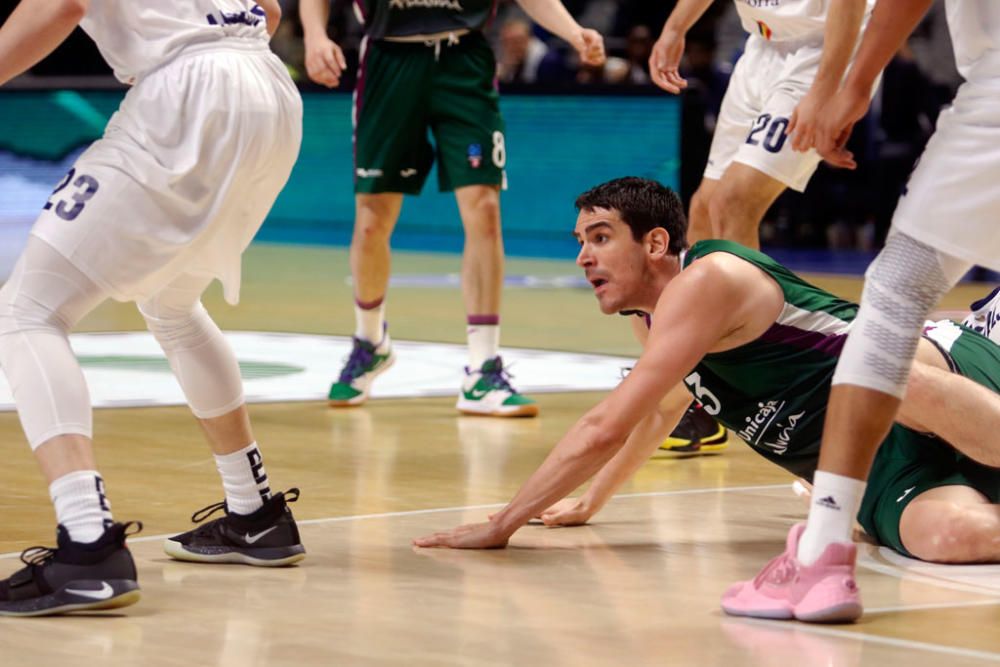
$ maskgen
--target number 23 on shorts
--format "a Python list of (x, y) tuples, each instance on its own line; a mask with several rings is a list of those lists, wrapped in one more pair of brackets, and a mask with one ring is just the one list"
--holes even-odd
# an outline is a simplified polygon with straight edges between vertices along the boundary
[[(76, 219), (83, 210), (86, 204), (97, 192), (99, 188), (99, 183), (94, 177), (84, 174), (76, 175), (76, 168), (71, 168), (64, 178), (55, 188), (42, 210), (54, 209), (55, 214), (64, 220), (69, 221)], [(71, 190), (58, 198), (56, 196), (71, 185)]]

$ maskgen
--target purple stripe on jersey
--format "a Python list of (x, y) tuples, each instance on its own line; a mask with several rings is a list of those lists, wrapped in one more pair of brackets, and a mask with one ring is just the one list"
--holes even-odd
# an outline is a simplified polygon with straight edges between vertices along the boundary
[(757, 340), (764, 342), (781, 344), (805, 350), (815, 350), (832, 357), (839, 356), (847, 337), (847, 333), (839, 334), (826, 334), (810, 331), (775, 323)]
[(368, 20), (368, 15), (365, 9), (364, 4), (362, 0), (354, 0), (354, 4), (358, 12), (362, 19), (363, 24), (367, 24)]
[(499, 325), (499, 315), (467, 315), (467, 324), (474, 326), (478, 325), (482, 326), (493, 325)]

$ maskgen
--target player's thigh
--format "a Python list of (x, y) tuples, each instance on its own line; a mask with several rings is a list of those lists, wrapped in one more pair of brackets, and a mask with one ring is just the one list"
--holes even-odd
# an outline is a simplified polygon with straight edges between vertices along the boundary
[(355, 95), (355, 193), (374, 193), (395, 192), (415, 195), (420, 192), (433, 163), (433, 150), (428, 140), (427, 91), (433, 66), (433, 51), (421, 44), (375, 42), (369, 45), (363, 68), (363, 85), (359, 85)]
[(751, 78), (758, 65), (756, 55), (752, 52), (741, 57), (735, 67), (722, 102), (714, 130), (708, 158), (704, 171), (705, 179), (718, 181), (736, 157), (754, 123), (761, 113), (759, 100)]
[(932, 435), (924, 434), (896, 425), (879, 448), (869, 477), (865, 495), (857, 518), (867, 534), (882, 544), (908, 556), (918, 555), (911, 552), (903, 532), (903, 517), (912, 503), (934, 489), (957, 486), (969, 488), (987, 496), (989, 484), (997, 484), (997, 476), (992, 476), (980, 466), (964, 457), (946, 443)]
[(505, 138), (505, 124), (499, 108), (499, 96), (493, 84), (495, 66), (492, 52), (483, 38), (477, 35), (467, 35), (458, 46), (444, 48), (441, 67), (435, 76), (431, 104), (432, 127), (437, 147), (440, 190), (446, 191), (472, 185), (504, 186), (505, 181), (504, 170), (507, 160), (507, 150)]
[(758, 116), (754, 119), (737, 151), (734, 161), (753, 168), (780, 182), (785, 186), (800, 192), (804, 190), (821, 159), (813, 149), (803, 153), (793, 150), (787, 132), (792, 113), (804, 94), (796, 85), (782, 85), (772, 91), (762, 102)]

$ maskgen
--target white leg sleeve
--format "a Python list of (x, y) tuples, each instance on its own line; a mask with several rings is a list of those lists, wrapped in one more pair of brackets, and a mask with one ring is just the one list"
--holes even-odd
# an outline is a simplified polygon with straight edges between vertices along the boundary
[(886, 246), (867, 270), (860, 308), (839, 360), (832, 384), (847, 384), (864, 387), (902, 398), (925, 320), (940, 299), (970, 268), (970, 263), (944, 254), (900, 232), (893, 232), (887, 240)]
[(92, 418), (89, 392), (81, 369), (68, 341), (68, 332), (83, 316), (106, 299), (106, 294), (51, 247), (36, 238), (31, 237), (10, 278), (0, 291), (0, 362), (13, 392), (22, 427), (33, 450), (56, 435), (75, 434), (92, 437)]
[(242, 382), (238, 362), (231, 348), (219, 329), (200, 302), (200, 296), (212, 279), (204, 277), (183, 276), (148, 300), (139, 304), (139, 309), (146, 321), (149, 330), (160, 344), (195, 416), (202, 419), (218, 417), (238, 408), (244, 401)]

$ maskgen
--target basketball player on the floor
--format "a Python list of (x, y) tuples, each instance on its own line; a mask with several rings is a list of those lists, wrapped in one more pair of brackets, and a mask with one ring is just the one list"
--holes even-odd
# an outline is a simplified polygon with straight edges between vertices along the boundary
[[(488, 521), (416, 539), (416, 545), (467, 548), (503, 547), (518, 528), (537, 515), (548, 523), (575, 524), (587, 520), (651, 454), (663, 432), (675, 423), (692, 395), (759, 453), (796, 475), (809, 478), (816, 469), (823, 424), (834, 368), (858, 307), (808, 284), (763, 254), (726, 240), (701, 240), (685, 251), (685, 222), (678, 198), (669, 190), (651, 180), (628, 178), (605, 183), (580, 196), (575, 234), (582, 243), (578, 261), (594, 288), (602, 313), (639, 312), (632, 320), (645, 351), (624, 381), (574, 425), (507, 506)], [(873, 479), (856, 518), (869, 536), (904, 554), (942, 563), (1000, 561), (1000, 469), (1000, 447), (992, 436), (1000, 423), (1000, 346), (971, 330), (946, 321), (927, 328), (898, 421), (878, 449)], [(851, 619), (861, 612), (860, 601), (851, 571), (857, 551), (850, 543), (834, 545), (826, 557), (827, 596), (806, 597), (793, 608), (776, 605), (763, 616), (830, 621)], [(596, 473), (592, 486), (579, 500), (556, 502)], [(723, 607), (730, 613), (741, 598), (738, 586), (724, 594)], [(773, 579), (788, 574), (775, 569)]]
[[(852, 517), (866, 493), (865, 482), (877, 451), (902, 403), (904, 412), (913, 389), (910, 368), (917, 350), (923, 321), (942, 297), (976, 263), (1000, 270), (1000, 236), (997, 232), (1000, 203), (997, 166), (1000, 160), (1000, 4), (992, 0), (947, 0), (948, 22), (958, 69), (965, 79), (951, 106), (940, 114), (937, 126), (897, 205), (886, 245), (868, 269), (858, 317), (837, 366), (807, 527), (800, 535), (793, 531), (786, 549), (768, 568), (793, 574), (779, 582), (773, 576), (744, 583), (732, 606), (733, 612), (756, 616), (769, 615), (774, 608), (791, 608), (832, 586), (829, 565), (850, 538)], [(842, 87), (824, 108), (802, 110), (800, 148), (819, 147), (836, 165), (851, 167), (854, 159), (843, 147), (854, 123), (864, 115), (868, 105), (866, 92), (929, 7), (932, 0), (879, 0), (855, 61)], [(956, 502), (982, 502), (982, 495), (963, 487), (934, 489), (933, 497), (942, 509)], [(984, 509), (980, 525), (991, 528), (993, 549), (1000, 547), (999, 508)], [(843, 24), (842, 41), (854, 40), (858, 25)], [(942, 391), (943, 400), (950, 404), (953, 396)], [(844, 67), (832, 74), (839, 81)], [(879, 470), (876, 458), (872, 485)]]
[[(390, 238), (401, 211), (404, 194), (419, 195), (435, 158), (438, 164), (439, 190), (454, 191), (465, 234), (462, 274), (463, 299), (466, 312), (469, 362), (455, 407), (463, 413), (502, 417), (535, 416), (538, 405), (512, 388), (499, 353), (499, 320), (504, 257), (501, 233), (499, 191), (505, 184), (506, 153), (503, 122), (495, 82), (494, 54), (481, 30), (493, 15), (495, 0), (465, 0), (461, 3), (432, 3), (411, 1), (367, 0), (355, 3), (365, 27), (354, 108), (356, 216), (350, 254), (355, 301), (356, 328), (352, 350), (328, 397), (331, 406), (356, 406), (367, 400), (373, 379), (390, 367), (395, 357), (385, 319), (385, 304), (390, 272)], [(346, 63), (340, 49), (326, 34), (330, 0), (301, 0), (301, 16), (305, 34), (307, 71), (312, 80), (329, 87), (337, 86)], [(516, 0), (539, 25), (573, 45), (586, 65), (604, 63), (604, 43), (598, 32), (580, 27), (558, 0)], [(428, 132), (434, 133), (435, 145), (428, 143)]]
[[(752, 248), (759, 248), (759, 227), (765, 213), (786, 188), (803, 191), (821, 159), (815, 151), (795, 152), (786, 138), (786, 130), (793, 121), (797, 104), (811, 105), (818, 95), (830, 95), (840, 83), (825, 74), (850, 58), (858, 37), (823, 51), (824, 36), (840, 35), (834, 26), (862, 21), (866, 11), (866, 0), (844, 2), (789, 0), (779, 3), (750, 3), (736, 0), (736, 7), (748, 36), (743, 54), (737, 61), (720, 109), (702, 182), (692, 198), (689, 213), (689, 241), (715, 238), (732, 240)], [(667, 21), (649, 59), (651, 79), (662, 89), (678, 95), (688, 84), (678, 71), (684, 54), (686, 33), (706, 11), (713, 0), (679, 0)], [(673, 437), (663, 447), (686, 450), (684, 438), (696, 449), (698, 442), (716, 442), (718, 425), (695, 406), (686, 413)]]
[(124, 542), (132, 523), (115, 523), (94, 458), (91, 405), (83, 374), (68, 342), (68, 331), (105, 299), (133, 300), (162, 347), (193, 411), (209, 440), (225, 489), (225, 503), (201, 512), (202, 518), (220, 508), (225, 516), (165, 542), (168, 555), (184, 560), (283, 566), (305, 557), (296, 526), (286, 503), (298, 495), (272, 494), (247, 416), (237, 359), (200, 302), (201, 292), (216, 277), (223, 283), (227, 300), (234, 304), (239, 295), (241, 254), (264, 219), (292, 169), (301, 139), (301, 100), (284, 67), (267, 45), (281, 15), (275, 0), (183, 0), (167, 3), (137, 0), (23, 0), (0, 30), (0, 85), (28, 69), (57, 47), (78, 24), (92, 37), (120, 80), (133, 85), (101, 138), (84, 152), (50, 197), (8, 282), (0, 290), (0, 363), (12, 388), (23, 429), (48, 482), (58, 522), (57, 548), (25, 551), (26, 567), (0, 582), (0, 615), (41, 615), (73, 610), (121, 607), (139, 598), (135, 564)]

